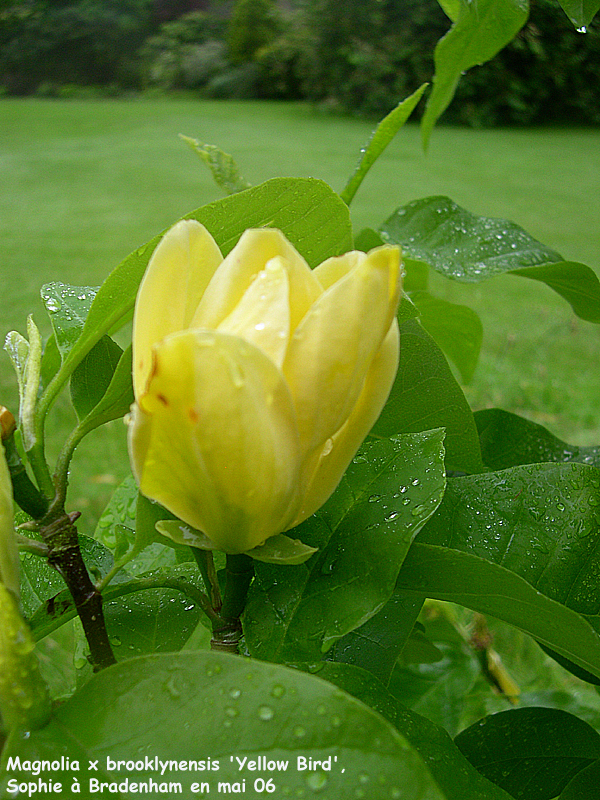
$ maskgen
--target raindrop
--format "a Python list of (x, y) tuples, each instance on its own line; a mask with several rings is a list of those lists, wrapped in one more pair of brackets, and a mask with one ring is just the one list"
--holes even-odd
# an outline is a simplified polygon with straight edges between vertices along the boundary
[(299, 725), (297, 725), (293, 730), (294, 735), (298, 738), (303, 738), (306, 734), (306, 730), (303, 726)]
[(328, 781), (327, 777), (324, 772), (320, 771), (311, 773), (306, 779), (307, 786), (315, 792), (317, 792), (326, 787)]
[(274, 715), (273, 709), (268, 706), (264, 705), (259, 707), (258, 712), (258, 717), (264, 721), (268, 721), (272, 719)]
[(277, 684), (275, 685), (274, 685), (271, 691), (271, 696), (275, 697), (276, 698), (280, 698), (284, 695), (285, 691), (285, 688), (281, 685)]
[(224, 709), (225, 714), (229, 717), (234, 717), (238, 716), (239, 712), (235, 707), (234, 707), (229, 706)]
[(232, 688), (229, 692), (229, 696), (233, 699), (238, 699), (241, 695), (241, 690), (238, 688)]
[(582, 26), (576, 29), (578, 33), (583, 34), (587, 33), (587, 28), (586, 26)]
[(374, 494), (369, 497), (369, 501), (370, 503), (377, 502), (380, 500), (381, 500), (381, 495)]
[(45, 304), (47, 309), (50, 313), (54, 313), (59, 311), (62, 307), (60, 301), (55, 298), (51, 297), (47, 297), (45, 300)]

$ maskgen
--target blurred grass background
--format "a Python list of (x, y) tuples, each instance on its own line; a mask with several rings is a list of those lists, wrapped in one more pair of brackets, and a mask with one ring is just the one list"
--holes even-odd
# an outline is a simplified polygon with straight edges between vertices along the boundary
[[(0, 267), (2, 279), (0, 331), (25, 330), (28, 312), (46, 335), (50, 328), (38, 295), (41, 285), (54, 280), (77, 285), (98, 285), (123, 257), (190, 210), (222, 196), (201, 162), (177, 136), (180, 132), (215, 145), (234, 155), (245, 177), (254, 184), (278, 175), (317, 176), (341, 191), (373, 126), (364, 120), (326, 115), (302, 103), (160, 99), (120, 100), (80, 100), (0, 99)], [(589, 129), (476, 130), (446, 127), (435, 131), (427, 156), (422, 152), (418, 127), (408, 125), (397, 137), (362, 185), (351, 208), (355, 227), (376, 226), (398, 206), (426, 195), (445, 194), (474, 213), (510, 218), (567, 258), (600, 268), (600, 131)], [(600, 421), (598, 416), (600, 329), (574, 317), (569, 306), (541, 284), (509, 276), (477, 285), (454, 284), (434, 275), (431, 288), (446, 299), (470, 305), (482, 316), (485, 343), (474, 381), (464, 389), (474, 409), (496, 405), (537, 420), (570, 443), (600, 444)], [(70, 507), (83, 511), (81, 530), (90, 534), (115, 485), (128, 473), (124, 426), (119, 421), (88, 436), (73, 461)], [(68, 433), (73, 420), (65, 399), (50, 416), (51, 455)], [(3, 352), (0, 361), (0, 402), (17, 411), (16, 383), (9, 360)]]

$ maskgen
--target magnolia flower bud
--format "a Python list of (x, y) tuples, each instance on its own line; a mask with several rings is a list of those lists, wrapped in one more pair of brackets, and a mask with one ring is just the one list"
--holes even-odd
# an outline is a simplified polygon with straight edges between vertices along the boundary
[(244, 552), (305, 520), (327, 500), (386, 403), (398, 365), (399, 334), (395, 315), (400, 293), (400, 250), (386, 245), (367, 254), (355, 251), (327, 260), (313, 271), (278, 229), (247, 230), (225, 260), (205, 227), (192, 220), (179, 222), (162, 239), (152, 257), (138, 293), (134, 317), (133, 362), (135, 401), (129, 423), (129, 448), (133, 470), (142, 493), (160, 503), (185, 522), (206, 534), (218, 548), (230, 553)]

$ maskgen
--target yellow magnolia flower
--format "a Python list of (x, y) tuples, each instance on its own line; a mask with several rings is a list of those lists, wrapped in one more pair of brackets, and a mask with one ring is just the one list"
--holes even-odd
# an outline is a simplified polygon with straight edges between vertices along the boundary
[(209, 537), (218, 548), (230, 553), (244, 552), (305, 520), (328, 499), (385, 404), (397, 370), (399, 337), (395, 316), (401, 285), (400, 249), (385, 245), (367, 254), (355, 251), (327, 260), (313, 271), (280, 231), (273, 229), (247, 230), (225, 260), (209, 232), (196, 220), (178, 222), (161, 240), (151, 259), (137, 296), (133, 334), (133, 370), (135, 399), (129, 425), (129, 447), (133, 470), (142, 493)]

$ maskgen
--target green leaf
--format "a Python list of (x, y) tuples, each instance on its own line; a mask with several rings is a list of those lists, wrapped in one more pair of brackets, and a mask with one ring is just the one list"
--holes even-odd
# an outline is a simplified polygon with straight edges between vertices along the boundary
[(590, 322), (600, 322), (600, 283), (594, 272), (585, 265), (564, 260), (560, 254), (537, 241), (519, 226), (510, 221), (475, 215), (459, 206), (447, 197), (435, 196), (414, 201), (398, 209), (382, 224), (381, 233), (387, 241), (400, 245), (407, 257), (425, 262), (448, 278), (466, 282), (477, 282), (500, 274), (509, 273), (543, 282), (569, 302), (576, 315)]
[(438, 430), (364, 443), (333, 495), (318, 513), (288, 533), (309, 545), (319, 548), (319, 552), (302, 566), (283, 566), (255, 563), (256, 579), (250, 590), (244, 621), (246, 641), (251, 653), (264, 660), (319, 661), (338, 639), (363, 624), (381, 609), (392, 595), (399, 568), (414, 537), (439, 504), (444, 488), (442, 432)]
[(471, 696), (481, 674), (480, 666), (471, 648), (467, 647), (464, 640), (454, 626), (447, 620), (442, 617), (432, 622), (428, 622), (427, 633), (435, 638), (436, 647), (441, 657), (434, 660), (429, 659), (425, 662), (408, 662), (403, 653), (395, 666), (390, 679), (388, 688), (396, 699), (441, 727), (452, 736), (465, 726), (465, 698)]
[(581, 447), (567, 444), (553, 435), (544, 427), (531, 421), (500, 409), (485, 409), (474, 413), (475, 420), (479, 433), (483, 462), (493, 470), (499, 470), (519, 465), (547, 462), (578, 462), (600, 467), (600, 446)]
[(59, 282), (54, 282), (43, 286), (41, 290), (41, 296), (46, 309), (49, 315), (61, 357), (64, 361), (74, 344), (78, 340), (93, 301), (98, 291), (98, 287), (81, 287), (73, 286)]
[(409, 295), (419, 312), (421, 324), (459, 370), (463, 382), (467, 383), (471, 380), (478, 361), (483, 335), (483, 328), (478, 314), (467, 306), (453, 303), (436, 297), (425, 291), (415, 291)]
[(428, 84), (424, 83), (411, 95), (396, 106), (378, 125), (365, 147), (361, 149), (361, 156), (353, 174), (340, 194), (341, 198), (349, 205), (369, 170), (391, 142), (396, 134), (408, 119), (421, 98)]
[(519, 800), (553, 800), (575, 775), (600, 758), (600, 736), (589, 724), (566, 712), (548, 708), (521, 708), (498, 713), (480, 720), (457, 736), (454, 742), (481, 774)]
[[(528, 0), (478, 0), (474, 2), (462, 2), (455, 23), (450, 30), (437, 44), (434, 55), (435, 71), (432, 90), (421, 125), (423, 142), (426, 148), (432, 130), (437, 120), (450, 103), (462, 74), (472, 67), (488, 61), (513, 39), (528, 18)], [(443, 9), (456, 14), (456, 1), (451, 6), (443, 5)]]
[(379, 612), (357, 629), (348, 633), (337, 642), (331, 652), (330, 657), (335, 662), (355, 665), (367, 671), (387, 685), (397, 659), (413, 632), (416, 619), (422, 607), (424, 598), (415, 598), (400, 591), (395, 591)]
[(600, 780), (600, 760), (597, 760), (581, 771), (569, 782), (560, 795), (559, 800), (591, 800), (597, 791)]
[[(130, 344), (121, 354), (115, 367), (105, 392), (81, 422), (81, 426), (87, 431), (112, 420), (122, 417), (129, 411), (134, 399), (132, 380), (132, 348)], [(84, 358), (83, 365), (98, 345)], [(74, 376), (81, 365), (80, 364), (74, 374)], [(105, 375), (108, 379), (108, 370)]]
[(144, 654), (178, 651), (184, 646), (199, 622), (200, 608), (188, 597), (176, 590), (158, 588), (126, 595), (113, 600), (105, 601), (103, 606), (106, 624), (115, 656), (119, 660), (127, 659)]
[(586, 32), (586, 27), (592, 20), (597, 12), (600, 8), (600, 4), (599, 0), (559, 0), (561, 6), (575, 27), (582, 33)]
[(251, 185), (241, 175), (238, 167), (232, 156), (226, 153), (216, 146), (203, 143), (193, 138), (180, 134), (180, 138), (190, 146), (204, 162), (210, 171), (217, 185), (228, 194), (233, 194), (248, 189)]
[(478, 472), (483, 470), (476, 427), (470, 407), (443, 354), (428, 333), (414, 320), (409, 320), (400, 327), (401, 342), (399, 367), (389, 399), (371, 433), (374, 437), (388, 437), (396, 434), (422, 431), (443, 426), (446, 430), (445, 446), (446, 454), (446, 464), (449, 469), (471, 472)]
[(457, 20), (461, 9), (461, 0), (438, 0), (439, 4), (449, 18), (454, 22)]
[(48, 338), (45, 344), (42, 358), (40, 382), (40, 390), (43, 391), (48, 385), (61, 367), (62, 360), (57, 343), (56, 337), (53, 332)]
[[(375, 710), (396, 727), (415, 749), (428, 767), (447, 800), (509, 800), (507, 793), (481, 776), (462, 755), (445, 730), (401, 705), (391, 693), (373, 676), (354, 666), (324, 662), (319, 667), (317, 676), (333, 683)], [(313, 671), (313, 665), (299, 665), (299, 667)]]
[[(255, 187), (202, 207), (188, 214), (185, 218), (198, 220), (207, 227), (226, 256), (246, 228), (268, 226), (280, 228), (313, 267), (332, 255), (342, 254), (352, 248), (351, 225), (347, 206), (324, 182), (314, 179), (276, 178)], [(75, 344), (66, 357), (61, 369), (44, 395), (43, 407), (49, 405), (58, 391), (77, 365), (103, 335), (122, 326), (131, 316), (138, 287), (154, 249), (163, 236), (163, 232), (135, 251), (116, 267), (99, 289)], [(63, 321), (58, 322), (58, 300), (62, 304), (62, 297), (54, 297), (58, 293), (54, 290), (47, 296), (51, 306), (51, 319), (61, 331), (61, 337), (57, 336), (60, 348), (63, 335)], [(68, 342), (72, 344), (76, 326), (68, 329)], [(69, 313), (74, 324), (73, 312)], [(62, 348), (68, 349), (64, 341)]]
[(600, 677), (600, 639), (596, 630), (597, 618), (585, 617), (564, 605), (545, 596), (517, 574), (485, 559), (459, 550), (415, 542), (406, 558), (399, 575), (397, 589), (418, 595), (449, 601), (498, 618), (529, 634), (538, 641), (550, 647), (595, 675)]
[[(209, 782), (211, 795), (218, 793), (219, 782), (246, 783), (244, 796), (250, 800), (265, 797), (264, 782), (271, 778), (279, 795), (302, 796), (323, 790), (331, 798), (368, 796), (370, 800), (447, 800), (416, 752), (389, 722), (360, 702), (329, 683), (296, 670), (223, 654), (199, 651), (137, 658), (115, 665), (94, 676), (81, 690), (59, 707), (50, 723), (41, 731), (32, 732), (28, 738), (14, 737), (4, 757), (57, 761), (68, 750), (69, 758), (81, 761), (82, 800), (96, 796), (89, 787), (90, 778), (116, 784), (110, 796), (129, 797), (129, 792), (119, 784), (152, 780), (167, 784), (167, 794), (188, 800), (200, 794), (192, 789), (192, 783)], [(256, 770), (257, 756), (289, 762), (286, 768), (274, 771)], [(145, 757), (178, 763), (161, 777), (160, 771), (145, 767)], [(134, 772), (112, 769), (109, 760), (142, 761), (142, 768)], [(69, 770), (52, 772), (52, 779), (70, 787), (75, 773)], [(184, 767), (184, 762), (206, 761), (218, 762), (218, 771)], [(303, 769), (297, 758), (321, 760), (318, 769)], [(98, 760), (98, 772), (87, 772), (88, 760)], [(183, 790), (168, 790), (168, 782), (180, 783)], [(0, 789), (5, 791), (7, 777), (23, 777), (18, 773), (2, 778)], [(242, 770), (236, 758), (247, 759)]]
[(87, 416), (105, 395), (123, 351), (111, 338), (105, 335), (100, 340), (77, 366), (72, 375), (70, 384), (71, 392), (71, 400), (80, 420)]

